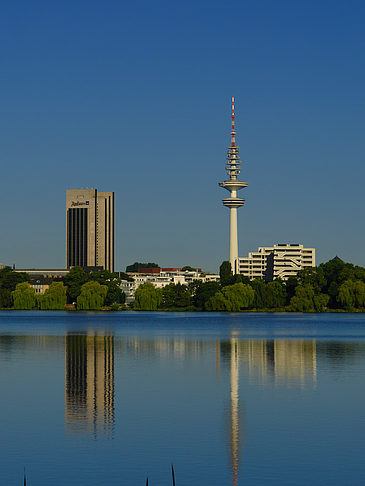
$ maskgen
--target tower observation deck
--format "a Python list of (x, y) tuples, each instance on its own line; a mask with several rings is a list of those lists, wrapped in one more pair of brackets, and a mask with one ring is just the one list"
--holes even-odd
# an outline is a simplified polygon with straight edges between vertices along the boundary
[(230, 196), (222, 200), (224, 206), (228, 207), (230, 210), (230, 255), (229, 259), (231, 264), (232, 270), (234, 274), (238, 273), (237, 263), (238, 259), (238, 238), (237, 215), (237, 209), (244, 205), (245, 200), (237, 196), (237, 192), (248, 185), (247, 183), (238, 180), (241, 168), (241, 164), (239, 156), (239, 146), (236, 146), (235, 113), (235, 100), (233, 95), (232, 98), (232, 113), (231, 117), (232, 121), (231, 132), (231, 144), (227, 151), (227, 157), (226, 168), (229, 179), (219, 183), (219, 186), (225, 188), (230, 192)]

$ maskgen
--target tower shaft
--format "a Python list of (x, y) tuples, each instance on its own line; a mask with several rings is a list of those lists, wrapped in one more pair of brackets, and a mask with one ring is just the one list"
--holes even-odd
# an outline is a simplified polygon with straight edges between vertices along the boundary
[(238, 233), (237, 212), (237, 208), (230, 207), (230, 212), (230, 261), (232, 270), (235, 275), (236, 273), (236, 261), (238, 257)]

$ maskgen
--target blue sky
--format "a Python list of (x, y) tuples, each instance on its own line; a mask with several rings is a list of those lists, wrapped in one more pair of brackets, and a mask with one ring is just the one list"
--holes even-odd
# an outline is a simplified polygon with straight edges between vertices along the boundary
[(69, 188), (95, 187), (104, 191), (116, 191), (116, 270), (136, 261), (154, 261), (163, 266), (194, 265), (214, 272), (228, 255), (228, 211), (220, 202), (227, 194), (217, 183), (225, 179), (225, 153), (229, 143), (231, 94), (237, 97), (237, 137), (243, 162), (241, 178), (250, 185), (240, 192), (247, 202), (239, 211), (239, 253), (243, 256), (260, 246), (278, 243), (300, 243), (317, 248), (317, 263), (337, 256), (365, 267), (363, 210), (365, 83), (365, 6), (364, 2), (290, 1), (191, 2), (43, 1), (3, 2), (0, 8), (1, 115), (0, 119), (1, 205), (0, 261), (20, 267), (63, 267), (65, 263), (65, 191)]

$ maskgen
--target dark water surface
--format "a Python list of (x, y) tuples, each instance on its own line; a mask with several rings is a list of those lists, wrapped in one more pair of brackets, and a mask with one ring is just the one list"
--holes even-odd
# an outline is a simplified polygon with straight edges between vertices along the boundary
[(144, 486), (148, 474), (150, 486), (167, 486), (171, 484), (170, 467), (174, 464), (178, 486), (273, 485), (365, 485), (365, 316), (350, 314), (302, 315), (277, 314), (123, 313), (2, 312), (0, 318), (0, 486), (22, 485), (23, 465), (27, 470), (29, 486), (77, 485), (82, 486)]

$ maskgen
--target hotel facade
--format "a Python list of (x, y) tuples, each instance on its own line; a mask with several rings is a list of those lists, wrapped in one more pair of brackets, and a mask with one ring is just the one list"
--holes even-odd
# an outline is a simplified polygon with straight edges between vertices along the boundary
[(112, 272), (114, 271), (114, 192), (99, 192), (95, 189), (73, 189), (66, 191), (66, 268), (70, 268), (74, 266), (89, 267), (101, 267)]

